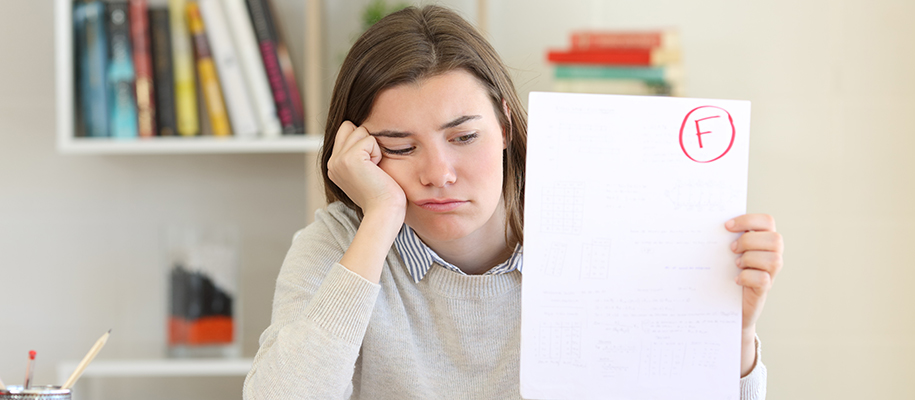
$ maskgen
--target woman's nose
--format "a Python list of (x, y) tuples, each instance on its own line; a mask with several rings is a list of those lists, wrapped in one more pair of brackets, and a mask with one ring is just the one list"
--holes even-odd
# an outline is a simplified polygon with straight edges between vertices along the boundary
[(456, 181), (456, 176), (452, 160), (450, 158), (443, 149), (429, 149), (426, 154), (425, 162), (420, 167), (420, 180), (423, 185), (438, 187), (443, 187), (452, 184)]

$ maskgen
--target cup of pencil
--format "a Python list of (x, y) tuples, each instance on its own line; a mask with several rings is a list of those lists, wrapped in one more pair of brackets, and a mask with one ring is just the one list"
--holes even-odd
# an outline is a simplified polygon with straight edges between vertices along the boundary
[(36, 351), (33, 350), (29, 352), (29, 357), (26, 369), (25, 382), (22, 386), (6, 386), (0, 379), (0, 400), (71, 400), (71, 389), (87, 367), (103, 347), (106, 343), (111, 331), (111, 329), (99, 338), (79, 364), (76, 369), (62, 386), (37, 386), (31, 384), (33, 378), (35, 367)]
[(32, 386), (26, 389), (22, 386), (9, 386), (4, 389), (0, 389), (0, 400), (71, 400), (71, 389), (64, 389), (59, 386)]

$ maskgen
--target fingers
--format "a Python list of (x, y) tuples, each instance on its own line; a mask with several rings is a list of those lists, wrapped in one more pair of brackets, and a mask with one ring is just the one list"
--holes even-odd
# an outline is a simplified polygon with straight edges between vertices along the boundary
[[(353, 130), (346, 132), (344, 136), (338, 136), (338, 141), (343, 141), (341, 149), (343, 151), (347, 151), (360, 144), (359, 142), (366, 138), (371, 138), (367, 130), (363, 127), (356, 127), (351, 123), (347, 121), (349, 125), (353, 126)], [(350, 127), (345, 127), (341, 124), (341, 129), (347, 129)]]
[(751, 269), (767, 273), (770, 277), (772, 281), (781, 269), (783, 263), (781, 255), (778, 253), (766, 251), (749, 251), (744, 253), (741, 257), (736, 260), (737, 266), (745, 270)]
[(348, 121), (344, 121), (338, 129), (333, 146), (333, 150), (332, 154), (339, 154), (344, 147), (344, 143), (346, 139), (357, 128), (352, 122)]
[(381, 158), (381, 151), (376, 141), (368, 132), (364, 127), (356, 127), (351, 121), (344, 121), (339, 128), (335, 139), (333, 152), (328, 162), (328, 166), (341, 166), (341, 162), (345, 164), (365, 160), (367, 155), (370, 160), (377, 165)]
[(728, 221), (725, 224), (726, 229), (732, 232), (763, 231), (768, 231), (772, 232), (776, 231), (775, 221), (773, 217), (767, 214), (745, 214)]
[(757, 296), (764, 296), (768, 292), (772, 285), (773, 279), (771, 275), (764, 271), (753, 269), (745, 269), (737, 276), (736, 281), (739, 285), (753, 290)]
[(782, 253), (784, 248), (783, 238), (779, 233), (767, 231), (752, 231), (743, 234), (730, 245), (733, 252), (739, 254), (747, 251), (758, 250)]

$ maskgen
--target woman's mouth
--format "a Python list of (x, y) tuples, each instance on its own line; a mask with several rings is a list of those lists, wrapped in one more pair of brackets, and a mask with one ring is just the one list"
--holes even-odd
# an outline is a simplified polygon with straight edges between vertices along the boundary
[(467, 201), (452, 199), (424, 199), (413, 203), (425, 210), (436, 212), (446, 212), (454, 210), (466, 203), (469, 203)]

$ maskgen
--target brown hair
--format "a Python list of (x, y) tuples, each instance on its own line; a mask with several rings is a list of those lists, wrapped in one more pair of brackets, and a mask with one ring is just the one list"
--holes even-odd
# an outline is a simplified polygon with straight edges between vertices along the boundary
[[(487, 91), (501, 125), (506, 134), (506, 148), (503, 152), (503, 195), (506, 212), (506, 239), (510, 244), (512, 236), (523, 244), (523, 215), (526, 148), (526, 115), (507, 70), (497, 53), (475, 28), (453, 11), (439, 6), (429, 6), (421, 8), (409, 7), (385, 17), (366, 31), (354, 44), (343, 63), (333, 90), (325, 131), (324, 145), (321, 154), (321, 165), (327, 202), (340, 201), (362, 214), (359, 208), (328, 176), (327, 163), (331, 156), (337, 130), (347, 119), (359, 127), (369, 115), (375, 99), (383, 90), (402, 84), (419, 82), (424, 79), (461, 68), (475, 76)], [(507, 116), (503, 109), (503, 100), (510, 111)]]

